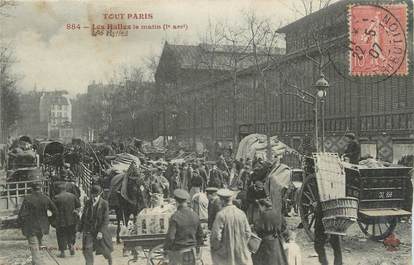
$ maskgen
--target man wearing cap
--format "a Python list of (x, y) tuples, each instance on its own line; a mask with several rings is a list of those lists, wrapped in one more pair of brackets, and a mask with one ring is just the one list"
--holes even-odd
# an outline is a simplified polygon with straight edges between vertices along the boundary
[(348, 158), (350, 163), (354, 164), (358, 164), (359, 160), (360, 160), (361, 148), (359, 143), (356, 139), (356, 137), (354, 133), (347, 133), (345, 136), (346, 141), (347, 143), (347, 147), (343, 156), (346, 158)]
[(66, 248), (69, 248), (71, 256), (75, 254), (74, 246), (76, 238), (76, 225), (78, 221), (78, 212), (81, 205), (79, 199), (73, 194), (66, 191), (66, 185), (63, 183), (58, 186), (59, 194), (55, 196), (54, 200), (53, 200), (58, 210), (58, 217), (56, 221), (56, 233), (58, 245), (60, 252), (59, 257), (64, 258)]
[(232, 202), (233, 200), (233, 192), (227, 189), (220, 189), (217, 193), (222, 201), (224, 207), (218, 212), (212, 228), (210, 240), (212, 261), (214, 265), (251, 265), (252, 263), (251, 254), (248, 248), (248, 241), (251, 234), (251, 230), (246, 216), (244, 212), (236, 207)]
[(222, 207), (222, 203), (220, 198), (217, 194), (218, 189), (215, 187), (208, 187), (207, 189), (206, 187), (207, 196), (209, 201), (208, 206), (208, 229), (212, 229), (215, 218), (217, 214), (220, 210)]
[(107, 260), (109, 265), (112, 265), (112, 258), (111, 253), (113, 250), (112, 241), (112, 237), (108, 227), (109, 221), (109, 211), (108, 202), (102, 198), (102, 189), (99, 185), (94, 185), (91, 190), (91, 197), (85, 204), (81, 220), (80, 231), (83, 232), (83, 254), (85, 259), (86, 265), (93, 265), (94, 261), (94, 257), (93, 253), (95, 250), (97, 255), (103, 255)]
[(164, 249), (168, 251), (169, 264), (174, 265), (184, 265), (191, 264), (195, 265), (196, 255), (196, 246), (203, 244), (203, 233), (199, 218), (187, 205), (187, 201), (190, 199), (187, 191), (182, 189), (176, 189), (174, 192), (174, 196), (177, 203), (177, 211), (171, 216), (164, 246)]
[(49, 234), (49, 229), (48, 210), (54, 215), (57, 215), (57, 209), (53, 202), (40, 191), (42, 186), (40, 182), (32, 182), (30, 185), (33, 192), (25, 197), (18, 215), (18, 222), (21, 227), (23, 235), (27, 238), (32, 257), (32, 264), (38, 265), (44, 262), (40, 253), (39, 248), (44, 246), (45, 240), (44, 235)]

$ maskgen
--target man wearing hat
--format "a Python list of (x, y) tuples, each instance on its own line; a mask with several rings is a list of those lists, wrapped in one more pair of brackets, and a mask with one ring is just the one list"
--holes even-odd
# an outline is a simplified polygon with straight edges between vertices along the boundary
[(248, 242), (251, 234), (251, 230), (246, 216), (244, 212), (233, 205), (233, 192), (227, 189), (220, 189), (217, 193), (222, 201), (224, 207), (218, 212), (212, 228), (210, 240), (212, 261), (214, 265), (251, 265), (252, 263), (251, 254), (248, 248)]
[(74, 178), (74, 174), (71, 170), (70, 168), (70, 164), (68, 163), (64, 163), (60, 173), (61, 179), (72, 179)]
[(83, 232), (83, 254), (85, 259), (86, 265), (93, 265), (94, 261), (94, 257), (93, 253), (95, 250), (97, 255), (103, 255), (107, 260), (109, 265), (112, 265), (112, 258), (111, 253), (113, 250), (112, 241), (112, 237), (108, 227), (109, 223), (109, 209), (108, 202), (102, 198), (102, 189), (99, 185), (94, 185), (91, 190), (91, 197), (85, 204), (81, 220), (80, 228), (80, 232)]
[(30, 186), (32, 190), (31, 194), (25, 197), (18, 215), (18, 222), (20, 225), (23, 235), (27, 238), (32, 257), (32, 264), (38, 265), (43, 264), (43, 260), (38, 247), (44, 246), (45, 240), (44, 235), (49, 234), (49, 229), (48, 210), (54, 215), (57, 215), (57, 209), (53, 202), (41, 192), (41, 182), (31, 182)]
[(192, 176), (190, 182), (190, 196), (191, 200), (194, 195), (195, 194), (203, 190), (204, 182), (203, 178), (202, 178), (197, 169), (195, 169), (194, 171), (193, 169)]
[(168, 197), (169, 189), (169, 182), (163, 175), (163, 168), (160, 166), (156, 166), (154, 169), (154, 174), (151, 175), (151, 191), (152, 193), (161, 194), (163, 198), (164, 197)]
[(214, 187), (208, 187), (207, 189), (206, 187), (207, 196), (209, 201), (208, 206), (208, 229), (212, 230), (213, 223), (217, 214), (220, 210), (222, 207), (222, 203), (219, 196), (217, 194), (218, 188)]
[(79, 199), (81, 195), (81, 193), (79, 187), (75, 184), (75, 180), (72, 178), (68, 178), (70, 179), (66, 179), (65, 187), (66, 191), (74, 195)]
[(203, 180), (203, 191), (205, 190), (207, 182), (208, 182), (208, 176), (207, 171), (205, 167), (204, 160), (198, 160), (197, 163), (197, 170), (199, 174), (202, 178)]
[(199, 218), (196, 213), (187, 206), (187, 201), (190, 199), (187, 191), (182, 189), (176, 189), (173, 194), (177, 203), (177, 211), (171, 216), (164, 246), (164, 249), (168, 251), (169, 264), (174, 265), (184, 265), (191, 264), (195, 265), (196, 255), (196, 246), (203, 244), (203, 233)]
[(208, 186), (213, 187), (219, 188), (223, 188), (225, 183), (225, 180), (223, 176), (223, 171), (220, 171), (216, 165), (213, 165), (213, 167), (210, 172), (210, 176)]
[(359, 143), (356, 139), (356, 137), (354, 133), (347, 133), (345, 136), (345, 137), (347, 143), (347, 147), (343, 156), (345, 157), (343, 158), (348, 158), (350, 163), (354, 164), (358, 164), (359, 160), (360, 160), (361, 148)]
[(257, 204), (257, 200), (262, 199), (267, 197), (266, 193), (264, 189), (264, 185), (263, 182), (257, 180), (255, 183), (248, 188), (246, 196), (247, 206), (247, 214), (249, 222), (249, 223), (253, 224), (259, 217), (259, 208)]
[(59, 191), (58, 195), (55, 196), (54, 200), (53, 200), (58, 210), (58, 217), (56, 221), (56, 233), (58, 245), (60, 252), (59, 257), (64, 258), (66, 248), (69, 248), (71, 256), (75, 254), (74, 246), (76, 238), (76, 227), (78, 220), (78, 212), (81, 205), (79, 199), (75, 195), (71, 193), (66, 191), (66, 187), (65, 183), (61, 183), (58, 187)]
[(250, 184), (249, 182), (251, 179), (252, 170), (251, 169), (251, 163), (250, 161), (246, 161), (243, 168), (240, 172), (240, 178), (243, 184), (243, 190), (247, 190)]

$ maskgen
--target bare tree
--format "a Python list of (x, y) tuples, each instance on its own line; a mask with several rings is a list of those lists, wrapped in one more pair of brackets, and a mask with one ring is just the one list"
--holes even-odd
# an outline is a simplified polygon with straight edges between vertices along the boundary
[(292, 1), (290, 9), (296, 13), (301, 16), (306, 16), (321, 9), (326, 7), (337, 0), (300, 0), (298, 1)]
[(0, 133), (3, 139), (0, 139), (4, 141), (8, 134), (10, 127), (15, 124), (19, 117), (19, 105), (18, 94), (16, 90), (16, 83), (18, 79), (12, 72), (12, 67), (15, 62), (15, 59), (13, 55), (13, 49), (9, 46), (0, 47)]
[(226, 94), (227, 98), (229, 98), (231, 102), (232, 110), (232, 136), (233, 148), (236, 148), (239, 140), (238, 138), (237, 115), (237, 102), (239, 97), (240, 97), (238, 81), (238, 75), (239, 71), (246, 68), (246, 65), (243, 64), (243, 61), (248, 60), (251, 56), (251, 40), (245, 40), (246, 27), (238, 25), (230, 25), (226, 24), (224, 28), (224, 37), (227, 43), (231, 45), (226, 45), (224, 49), (225, 49), (228, 54), (226, 61), (223, 63), (226, 68), (229, 69), (232, 84), (232, 88), (229, 94)]
[[(208, 81), (212, 81), (218, 78), (220, 74), (220, 68), (217, 56), (218, 56), (218, 51), (225, 41), (224, 29), (222, 23), (214, 23), (209, 16), (208, 24), (204, 34), (200, 36), (200, 42), (207, 47), (208, 47), (209, 51), (205, 54), (200, 63), (200, 65), (206, 67), (208, 72)], [(210, 108), (211, 118), (211, 137), (213, 146), (215, 146), (216, 138), (216, 133), (215, 112), (217, 106), (216, 102), (217, 94), (217, 90), (214, 88), (212, 88), (212, 92), (202, 96), (200, 100), (201, 106), (204, 108)], [(215, 153), (218, 150), (214, 150)], [(211, 106), (206, 106), (209, 104)]]
[[(13, 53), (13, 49), (8, 45), (4, 45), (2, 41), (0, 49), (0, 61), (1, 65), (0, 82), (0, 139), (0, 143), (4, 142), (7, 137), (7, 133), (8, 129), (17, 119), (18, 98), (14, 87), (17, 79), (11, 75), (10, 70), (11, 67), (14, 62)], [(14, 0), (0, 0), (0, 18), (3, 17), (9, 16), (6, 10), (8, 10), (11, 6), (15, 6), (16, 4)], [(10, 107), (11, 108), (16, 108), (15, 112), (11, 111)]]
[(271, 118), (268, 109), (268, 102), (267, 95), (269, 95), (268, 86), (265, 73), (274, 65), (278, 58), (279, 54), (277, 45), (281, 38), (277, 31), (280, 27), (272, 24), (269, 19), (260, 19), (252, 10), (251, 12), (246, 14), (246, 21), (249, 30), (246, 33), (246, 37), (251, 45), (256, 75), (258, 78), (258, 87), (262, 88), (264, 108), (267, 139), (267, 158), (270, 162), (272, 160), (270, 140), (271, 135), (270, 132), (270, 124)]

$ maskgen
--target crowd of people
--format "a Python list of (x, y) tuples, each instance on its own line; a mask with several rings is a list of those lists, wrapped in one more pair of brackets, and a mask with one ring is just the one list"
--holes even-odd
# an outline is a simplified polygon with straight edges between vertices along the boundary
[[(215, 163), (208, 163), (202, 159), (181, 163), (153, 163), (152, 180), (151, 191), (160, 193), (165, 197), (174, 197), (177, 203), (177, 211), (171, 218), (165, 246), (171, 264), (190, 264), (197, 256), (196, 247), (201, 246), (209, 233), (213, 264), (250, 264), (253, 256), (253, 264), (268, 264), (265, 258), (267, 253), (274, 264), (287, 264), (281, 241), (286, 229), (283, 215), (272, 213), (272, 206), (266, 194), (260, 173), (266, 163), (259, 159), (252, 161), (227, 161), (222, 154)], [(71, 172), (69, 164), (64, 164), (58, 176), (54, 176), (52, 190), (48, 195), (42, 193), (41, 181), (31, 183), (32, 193), (25, 198), (20, 210), (18, 220), (30, 246), (33, 264), (43, 264), (40, 249), (46, 245), (44, 235), (49, 234), (49, 225), (56, 227), (56, 235), (60, 258), (75, 254), (76, 232), (82, 232), (82, 250), (86, 264), (93, 264), (93, 252), (104, 255), (109, 264), (113, 264), (111, 253), (113, 249), (112, 236), (108, 229), (109, 221), (109, 207), (101, 186), (93, 185), (90, 197), (81, 206), (80, 191), (76, 184), (75, 175)], [(249, 252), (248, 243), (252, 229), (263, 241), (257, 255)], [(272, 256), (277, 255), (277, 262)], [(273, 238), (280, 242), (275, 244)]]
[[(214, 265), (234, 265), (238, 264), (271, 265), (287, 265), (289, 258), (284, 249), (291, 237), (286, 225), (285, 212), (276, 209), (282, 209), (273, 205), (275, 200), (269, 198), (269, 190), (265, 188), (268, 175), (277, 162), (273, 165), (259, 158), (235, 161), (226, 159), (221, 154), (217, 161), (211, 162), (198, 158), (191, 161), (142, 161), (141, 166), (151, 169), (151, 181), (150, 192), (165, 197), (173, 197), (177, 203), (177, 210), (171, 217), (164, 248), (168, 254), (169, 264), (194, 264), (199, 257), (199, 248), (209, 238), (212, 260)], [(96, 182), (91, 189), (90, 196), (83, 204), (81, 211), (80, 190), (75, 184), (76, 180), (68, 164), (64, 164), (59, 176), (53, 182), (53, 191), (49, 197), (41, 193), (40, 181), (32, 183), (32, 193), (26, 197), (21, 207), (18, 219), (24, 234), (27, 238), (33, 258), (32, 264), (43, 264), (38, 250), (45, 244), (43, 235), (48, 234), (50, 223), (56, 228), (57, 241), (60, 252), (59, 257), (64, 258), (68, 249), (71, 256), (75, 254), (75, 247), (76, 232), (82, 232), (82, 251), (87, 265), (94, 264), (94, 252), (105, 257), (109, 265), (113, 264), (111, 253), (113, 251), (112, 236), (108, 229), (109, 221), (109, 204), (103, 192), (104, 182)], [(315, 249), (319, 255), (320, 264), (327, 264), (324, 247), (326, 240), (320, 215), (316, 221)], [(330, 242), (334, 249), (336, 265), (342, 264), (339, 237), (331, 237)], [(358, 147), (349, 149), (351, 154), (358, 152)], [(254, 247), (254, 239), (260, 240), (259, 247)], [(277, 200), (282, 204), (283, 198)]]

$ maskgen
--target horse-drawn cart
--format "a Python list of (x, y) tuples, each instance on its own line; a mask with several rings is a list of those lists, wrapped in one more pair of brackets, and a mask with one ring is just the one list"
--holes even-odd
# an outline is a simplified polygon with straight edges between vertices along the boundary
[[(380, 240), (384, 239), (393, 232), (400, 218), (406, 216), (410, 216), (411, 202), (409, 199), (411, 183), (409, 175), (411, 168), (397, 165), (392, 165), (388, 167), (369, 167), (341, 162), (345, 173), (345, 178), (346, 196), (355, 198), (359, 200), (357, 219), (358, 224), (362, 232), (374, 240)], [(320, 199), (318, 189), (315, 173), (314, 159), (307, 157), (304, 164), (305, 178), (299, 196), (299, 210), (303, 226), (309, 237), (313, 240), (314, 236), (315, 212), (317, 203)]]

